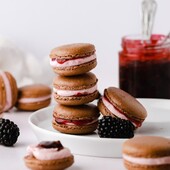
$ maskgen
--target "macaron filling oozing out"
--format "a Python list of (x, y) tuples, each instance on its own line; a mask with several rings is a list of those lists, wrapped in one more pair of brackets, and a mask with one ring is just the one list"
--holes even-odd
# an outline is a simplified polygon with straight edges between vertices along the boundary
[(58, 141), (50, 142), (46, 142), (44, 141), (37, 145), (31, 145), (27, 147), (27, 151), (28, 155), (33, 156), (37, 159), (40, 160), (52, 160), (65, 158), (71, 156), (72, 156), (72, 155), (69, 149), (62, 146), (60, 142)]
[(131, 121), (132, 124), (136, 127), (140, 127), (142, 123), (138, 121), (132, 119), (128, 117), (122, 112), (112, 104), (110, 103), (106, 96), (103, 96), (102, 99), (102, 101), (106, 108), (114, 115), (119, 118)]
[(60, 96), (66, 96), (64, 97), (73, 96), (86, 96), (86, 95), (94, 93), (97, 89), (97, 85), (94, 85), (93, 87), (85, 89), (79, 90), (64, 90), (56, 89), (54, 86), (53, 90), (54, 92), (55, 93)]
[(76, 66), (82, 64), (87, 63), (96, 59), (96, 54), (92, 54), (92, 55), (84, 57), (75, 58), (69, 59), (64, 59), (50, 58), (50, 65), (53, 67), (65, 67)]
[(51, 98), (51, 94), (46, 96), (41, 97), (31, 98), (21, 98), (17, 101), (20, 103), (30, 103), (39, 102), (47, 100)]
[(6, 104), (3, 110), (3, 111), (7, 111), (12, 105), (12, 93), (10, 83), (5, 73), (0, 71), (0, 75), (2, 76), (4, 82), (6, 93)]
[(137, 157), (133, 157), (125, 154), (123, 154), (123, 157), (125, 160), (135, 164), (144, 165), (152, 166), (161, 165), (166, 165), (170, 164), (170, 156), (161, 157), (157, 158), (147, 158), (139, 157), (141, 158)]
[(94, 123), (98, 121), (98, 118), (87, 119), (77, 120), (72, 120), (60, 118), (55, 118), (56, 123), (66, 125), (72, 125), (76, 126), (74, 125), (79, 126), (89, 125)]

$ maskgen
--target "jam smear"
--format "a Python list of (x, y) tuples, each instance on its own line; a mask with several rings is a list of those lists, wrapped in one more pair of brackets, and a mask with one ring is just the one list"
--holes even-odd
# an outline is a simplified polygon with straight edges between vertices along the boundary
[(62, 64), (69, 60), (70, 59), (57, 59), (57, 62), (60, 64)]
[(58, 151), (64, 148), (60, 141), (43, 141), (39, 143), (38, 146), (39, 147), (50, 149), (51, 148), (58, 148)]
[(55, 119), (58, 124), (73, 124), (78, 126), (82, 126), (92, 122), (93, 120), (92, 119), (78, 120), (70, 120), (58, 118)]
[[(92, 56), (91, 55), (80, 57), (68, 59), (57, 59), (55, 58), (56, 61), (60, 64), (62, 64), (68, 61), (73, 60), (86, 58)], [(54, 61), (53, 58), (52, 60)]]
[(75, 95), (73, 96), (85, 96), (89, 94), (86, 92), (82, 93), (80, 92)]

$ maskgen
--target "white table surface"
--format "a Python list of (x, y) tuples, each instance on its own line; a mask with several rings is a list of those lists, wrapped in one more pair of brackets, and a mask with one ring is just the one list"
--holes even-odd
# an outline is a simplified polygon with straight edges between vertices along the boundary
[[(38, 142), (33, 132), (28, 123), (28, 119), (29, 115), (33, 112), (22, 112), (12, 111), (7, 113), (6, 114), (5, 112), (3, 117), (9, 119), (13, 121), (17, 124), (20, 129), (20, 135), (16, 144), (12, 147), (7, 147), (0, 145), (0, 169), (5, 170), (27, 170), (27, 169), (24, 163), (23, 159), (26, 154), (26, 149), (28, 145), (38, 143)], [(74, 155), (75, 159), (75, 160), (74, 164), (67, 170), (93, 170), (97, 169), (98, 170), (102, 169), (109, 170), (125, 170), (122, 159), (107, 158), (91, 157), (86, 156)]]

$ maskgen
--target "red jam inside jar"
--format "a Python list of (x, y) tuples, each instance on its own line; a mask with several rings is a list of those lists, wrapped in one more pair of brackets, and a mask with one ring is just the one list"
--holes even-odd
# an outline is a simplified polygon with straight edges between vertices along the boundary
[(152, 35), (150, 41), (144, 40), (140, 37), (136, 37), (132, 36), (123, 37), (122, 42), (122, 51), (119, 52), (119, 87), (133, 96), (139, 98), (161, 98), (170, 99), (170, 43), (161, 44), (162, 40), (166, 37), (163, 35)]

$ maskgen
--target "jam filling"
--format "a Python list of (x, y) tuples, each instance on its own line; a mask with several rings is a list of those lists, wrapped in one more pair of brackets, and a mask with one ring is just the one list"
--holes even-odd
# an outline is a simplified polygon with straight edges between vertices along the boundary
[(39, 143), (38, 146), (39, 147), (48, 149), (53, 148), (58, 148), (58, 151), (63, 149), (64, 148), (60, 141), (43, 141)]
[(60, 64), (62, 64), (68, 61), (79, 59), (81, 59), (86, 58), (91, 56), (90, 54), (89, 56), (81, 57), (69, 59), (62, 59), (52, 58), (52, 61), (56, 61)]
[(82, 93), (80, 92), (75, 95), (73, 96), (85, 96), (89, 94), (86, 92)]
[(55, 118), (55, 121), (59, 124), (65, 124), (66, 126), (66, 124), (70, 125), (74, 125), (81, 126), (89, 124), (93, 122), (95, 120), (93, 119), (78, 120), (72, 120), (57, 118)]
[[(107, 102), (108, 102), (121, 114), (125, 116), (128, 120), (132, 122), (138, 127), (139, 127), (143, 124), (139, 121), (135, 120), (131, 118), (126, 115), (120, 110), (111, 103), (108, 98), (104, 95), (105, 100), (107, 100)], [(113, 114), (114, 114), (114, 113), (113, 112)]]

